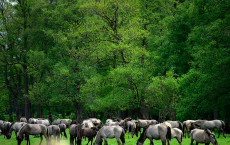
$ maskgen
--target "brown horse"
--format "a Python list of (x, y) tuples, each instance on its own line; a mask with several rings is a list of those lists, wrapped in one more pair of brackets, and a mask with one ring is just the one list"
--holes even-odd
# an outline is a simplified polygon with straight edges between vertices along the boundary
[(83, 130), (83, 136), (88, 138), (88, 142), (87, 145), (88, 145), (90, 141), (91, 143), (91, 145), (92, 145), (93, 141), (93, 138), (96, 136), (98, 129), (97, 127), (94, 127), (90, 128), (85, 128), (81, 129)]

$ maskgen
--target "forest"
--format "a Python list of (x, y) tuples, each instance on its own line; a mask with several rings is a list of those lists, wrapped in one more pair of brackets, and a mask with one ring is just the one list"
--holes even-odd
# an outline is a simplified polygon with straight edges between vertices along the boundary
[(12, 121), (24, 116), (28, 118), (33, 117), (46, 117), (51, 114), (55, 118), (68, 118), (80, 120), (84, 118), (95, 117), (103, 119), (111, 117), (153, 118), (162, 121), (166, 120), (205, 119), (222, 119), (230, 124), (230, 9), (230, 0), (224, 0), (88, 0), (1, 0), (0, 7), (0, 119)]

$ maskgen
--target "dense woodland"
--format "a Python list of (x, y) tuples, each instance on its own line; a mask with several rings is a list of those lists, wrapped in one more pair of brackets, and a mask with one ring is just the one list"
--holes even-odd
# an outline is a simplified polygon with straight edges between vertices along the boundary
[(153, 118), (162, 121), (168, 119), (176, 120), (195, 119), (222, 119), (230, 123), (230, 18), (230, 0), (224, 0), (88, 0), (1, 0), (0, 7), (0, 119), (16, 120), (22, 116), (31, 117), (46, 117), (51, 114), (55, 117), (64, 117), (74, 119), (80, 119), (90, 117), (104, 118), (113, 117)]

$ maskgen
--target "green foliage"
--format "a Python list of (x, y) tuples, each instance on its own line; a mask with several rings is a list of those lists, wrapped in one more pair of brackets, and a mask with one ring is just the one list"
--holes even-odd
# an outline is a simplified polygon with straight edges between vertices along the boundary
[[(0, 79), (1, 83), (0, 88), (1, 96), (0, 113), (3, 114), (10, 110), (18, 115), (25, 113), (25, 102), (31, 102), (33, 111), (42, 106), (44, 110), (37, 110), (46, 113), (53, 110), (56, 114), (66, 115), (73, 111), (72, 117), (81, 117), (81, 111), (85, 115), (95, 112), (108, 115), (117, 112), (129, 113), (136, 117), (150, 116), (164, 113), (163, 119), (173, 119), (177, 118), (182, 120), (188, 118), (194, 119), (201, 118), (209, 119), (218, 118), (229, 120), (226, 110), (230, 110), (229, 97), (230, 52), (229, 45), (229, 1), (205, 0), (158, 0), (154, 1), (148, 0), (131, 0), (119, 1), (109, 0), (103, 1), (87, 0), (69, 1), (71, 0), (50, 1), (40, 0), (36, 1), (30, 0), (22, 0), (13, 5), (5, 1), (1, 2), (0, 27)], [(6, 103), (9, 99), (14, 101)], [(149, 115), (145, 115), (147, 111)]]

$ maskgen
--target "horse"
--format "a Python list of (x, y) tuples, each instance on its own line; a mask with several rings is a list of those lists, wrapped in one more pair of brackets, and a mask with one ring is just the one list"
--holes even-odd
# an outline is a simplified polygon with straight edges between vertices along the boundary
[(7, 139), (10, 139), (11, 137), (12, 131), (14, 131), (16, 136), (17, 134), (17, 133), (20, 129), (20, 128), (26, 124), (28, 123), (22, 122), (15, 122), (10, 125), (10, 126), (6, 131), (6, 135)]
[(183, 130), (183, 124), (179, 121), (175, 121), (167, 120), (169, 121), (164, 121), (166, 122), (172, 125), (170, 126), (173, 128), (177, 128), (181, 130)]
[(60, 121), (61, 125), (63, 123), (68, 127), (70, 127), (70, 125), (72, 121), (71, 119), (61, 119), (61, 123)]
[(90, 118), (87, 120), (90, 120), (95, 126), (102, 125), (102, 121), (100, 119), (94, 118)]
[(67, 140), (66, 127), (66, 126), (63, 122), (62, 124), (58, 124), (58, 125), (60, 129), (61, 137), (62, 135), (63, 132), (64, 134), (64, 136)]
[(91, 128), (82, 128), (83, 132), (83, 136), (88, 138), (88, 142), (87, 145), (88, 145), (89, 142), (91, 142), (91, 145), (92, 145), (93, 141), (93, 138), (96, 136), (98, 129), (97, 127), (93, 127)]
[[(186, 138), (186, 134), (188, 135), (188, 137), (190, 136), (190, 131), (191, 131), (190, 128), (191, 127), (191, 123), (194, 123), (196, 120), (187, 120), (183, 122), (183, 128), (182, 131), (185, 138)], [(188, 132), (186, 133), (186, 132)]]
[(36, 122), (36, 124), (43, 124), (47, 126), (51, 125), (50, 124), (50, 121), (47, 119), (38, 119)]
[[(137, 127), (135, 122), (137, 121), (133, 120), (130, 120), (132, 121), (127, 121), (126, 126), (127, 124), (127, 131), (132, 134), (132, 139), (134, 135), (135, 134), (138, 138), (138, 132)], [(129, 136), (128, 135), (128, 137), (129, 137)]]
[(205, 143), (205, 145), (209, 145), (210, 143), (210, 142), (214, 145), (218, 145), (217, 141), (214, 134), (209, 130), (207, 129), (204, 130), (200, 129), (193, 129), (191, 132), (191, 145), (193, 145), (193, 141), (195, 140), (196, 141), (196, 145), (198, 145), (198, 143)]
[(48, 131), (47, 127), (43, 124), (25, 124), (25, 125), (21, 127), (17, 134), (17, 138), (16, 136), (18, 143), (18, 145), (20, 145), (23, 139), (24, 135), (26, 136), (27, 140), (27, 145), (30, 144), (29, 135), (40, 135), (40, 141), (39, 145), (41, 145), (42, 141), (43, 141), (43, 137), (42, 137), (44, 134), (46, 141), (47, 145), (48, 145)]
[(75, 145), (78, 144), (76, 145), (81, 145), (82, 138), (83, 134), (82, 126), (80, 124), (76, 125), (77, 124), (72, 124), (70, 127), (69, 131), (70, 133), (70, 145), (74, 145), (74, 139), (75, 141)]
[(183, 145), (182, 144), (183, 133), (182, 130), (181, 130), (177, 128), (171, 128), (171, 139), (174, 138), (176, 138), (179, 144), (179, 145)]
[(39, 119), (33, 118), (29, 118), (28, 123), (31, 124), (37, 124), (37, 120)]
[(55, 144), (54, 142), (55, 145), (56, 141), (59, 143), (60, 141), (60, 129), (58, 125), (51, 125), (47, 127), (48, 129), (48, 135), (49, 143), (50, 145), (52, 134), (54, 137)]
[(104, 140), (104, 145), (108, 145), (107, 138), (116, 138), (117, 142), (118, 145), (121, 145), (121, 141), (123, 145), (125, 144), (125, 132), (123, 128), (119, 126), (103, 126), (97, 133), (96, 138), (94, 144), (95, 145), (102, 145), (102, 141)]
[(55, 120), (50, 124), (54, 125), (58, 125), (61, 124), (61, 119), (57, 119)]
[(7, 131), (10, 129), (11, 123), (9, 122), (0, 120), (0, 126), (1, 134), (5, 135), (3, 136), (7, 138), (9, 137), (5, 136), (7, 135)]
[(148, 120), (138, 119), (136, 124), (137, 124), (138, 127), (142, 128), (146, 127), (150, 125), (153, 125), (158, 123), (158, 121), (154, 120)]
[(92, 121), (87, 119), (88, 120), (83, 120), (82, 124), (82, 128), (90, 128), (95, 126)]
[(27, 123), (27, 119), (25, 117), (21, 117), (20, 120), (20, 122), (24, 122)]
[(196, 121), (192, 123), (190, 128), (191, 130), (195, 128), (205, 129), (214, 130), (216, 128), (218, 131), (218, 138), (220, 137), (220, 133), (223, 132), (223, 136), (226, 138), (225, 134), (224, 133), (225, 126), (225, 122), (221, 120), (210, 120), (212, 121), (204, 120), (200, 120)]
[(171, 128), (165, 124), (164, 123), (160, 123), (162, 124), (150, 125), (146, 128), (145, 127), (139, 138), (136, 144), (137, 145), (143, 145), (145, 140), (146, 140), (147, 137), (150, 141), (150, 145), (151, 145), (155, 144), (153, 143), (153, 139), (161, 139), (162, 143), (162, 145), (166, 145), (166, 140), (168, 144), (169, 145), (170, 145), (171, 135)]
[(125, 131), (126, 133), (127, 129), (127, 122), (132, 120), (133, 119), (129, 117), (127, 118), (123, 119), (125, 120), (120, 120), (119, 122), (119, 126), (121, 126)]
[(111, 119), (107, 119), (106, 121), (106, 125), (109, 126), (119, 125), (119, 122), (118, 121), (114, 121)]

